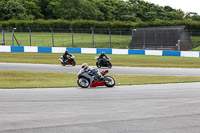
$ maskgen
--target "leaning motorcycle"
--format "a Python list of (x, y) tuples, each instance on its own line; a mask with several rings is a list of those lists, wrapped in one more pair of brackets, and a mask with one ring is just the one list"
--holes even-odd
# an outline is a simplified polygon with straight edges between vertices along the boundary
[[(94, 78), (96, 77), (93, 75), (89, 75), (87, 72), (85, 72), (78, 74), (78, 78), (77, 83), (81, 88), (88, 88), (89, 86), (92, 87), (100, 86), (104, 86), (104, 85), (108, 87), (113, 87), (115, 85), (115, 81), (114, 78), (113, 78), (110, 76), (105, 76), (103, 75), (105, 75), (110, 71), (106, 70), (100, 73), (105, 77), (101, 79)], [(91, 81), (91, 79), (89, 78), (92, 78), (92, 83), (90, 83)], [(90, 77), (88, 76), (92, 76)]]
[(60, 57), (59, 60), (63, 66), (68, 65), (70, 65), (75, 66), (76, 64), (75, 60), (75, 56), (74, 56), (70, 54), (68, 57), (68, 60), (67, 61), (63, 61), (63, 56)]
[(96, 65), (98, 68), (105, 67), (111, 68), (112, 66), (111, 61), (110, 63), (111, 59), (109, 57), (107, 58), (99, 59), (99, 57), (95, 57), (96, 61), (97, 59)]

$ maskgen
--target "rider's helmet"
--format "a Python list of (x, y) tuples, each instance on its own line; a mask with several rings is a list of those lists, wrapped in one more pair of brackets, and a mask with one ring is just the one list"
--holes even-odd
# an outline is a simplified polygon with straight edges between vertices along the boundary
[(65, 54), (68, 54), (68, 50), (67, 51), (66, 49)]
[(86, 70), (88, 68), (88, 64), (87, 63), (83, 63), (81, 66), (82, 69)]
[(105, 52), (104, 51), (100, 54), (105, 55)]

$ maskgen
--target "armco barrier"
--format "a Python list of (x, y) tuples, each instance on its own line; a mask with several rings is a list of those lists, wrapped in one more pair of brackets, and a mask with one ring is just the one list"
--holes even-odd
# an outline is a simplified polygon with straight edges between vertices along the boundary
[(93, 54), (99, 54), (104, 51), (107, 54), (123, 54), (128, 55), (126, 54), (137, 55), (149, 55), (166, 56), (172, 56), (189, 57), (200, 57), (200, 52), (186, 51), (171, 51), (153, 50), (145, 50), (127, 49), (115, 49), (97, 48), (75, 48), (57, 47), (45, 47), (27, 46), (0, 46), (0, 52), (30, 52), (47, 53), (64, 53), (66, 49), (67, 51), (68, 49), (69, 53), (76, 53)]

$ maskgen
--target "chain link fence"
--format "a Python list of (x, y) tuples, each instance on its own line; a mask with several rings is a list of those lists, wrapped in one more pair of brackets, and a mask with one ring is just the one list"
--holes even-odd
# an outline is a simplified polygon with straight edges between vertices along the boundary
[(122, 29), (91, 29), (93, 28), (87, 29), (51, 29), (53, 28), (45, 29), (41, 29), (31, 30), (30, 28), (24, 29), (17, 28), (9, 29), (3, 29), (2, 27), (2, 31), (0, 35), (0, 43), (3, 44), (13, 46), (32, 46), (53, 47), (69, 47), (90, 48), (128, 48), (132, 38), (132, 30)]
[(187, 26), (166, 26), (164, 27), (153, 27), (141, 28), (137, 28), (129, 48), (142, 49), (148, 49), (155, 50), (153, 49), (160, 50), (179, 50), (177, 51), (184, 50), (189, 50), (192, 48), (192, 44), (189, 33), (186, 27)]

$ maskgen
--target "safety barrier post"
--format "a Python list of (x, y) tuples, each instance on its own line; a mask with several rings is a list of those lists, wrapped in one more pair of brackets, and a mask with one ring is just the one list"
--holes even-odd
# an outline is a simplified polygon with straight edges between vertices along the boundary
[(29, 35), (30, 41), (30, 47), (31, 45), (31, 30), (29, 26), (28, 28), (29, 32), (30, 36)]
[(13, 28), (12, 31), (12, 46), (14, 46), (14, 30), (16, 30), (16, 28)]
[(110, 45), (110, 49), (111, 47), (111, 32), (110, 28), (108, 28), (109, 32)]
[(73, 34), (73, 30), (74, 29), (70, 28), (72, 36), (72, 47), (74, 47), (74, 43)]
[(52, 35), (52, 44), (54, 48), (54, 39), (53, 30), (54, 29), (50, 28)]
[(5, 45), (5, 39), (4, 28), (2, 28), (2, 33), (3, 41), (3, 45)]
[(91, 28), (90, 28), (92, 32), (92, 43), (94, 49), (94, 30)]

